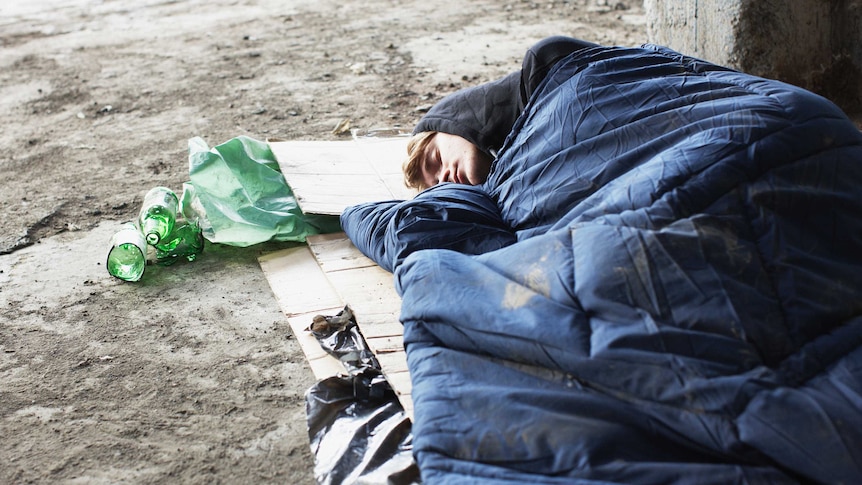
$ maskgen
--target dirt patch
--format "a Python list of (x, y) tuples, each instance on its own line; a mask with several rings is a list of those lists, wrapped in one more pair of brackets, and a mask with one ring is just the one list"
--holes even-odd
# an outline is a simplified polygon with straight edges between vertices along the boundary
[(568, 34), (607, 44), (636, 45), (646, 40), (641, 2), (491, 0), (419, 2), (373, 0), (364, 2), (247, 0), (235, 1), (32, 0), (0, 6), (0, 166), (2, 170), (0, 241), (0, 378), (1, 482), (118, 483), (314, 483), (305, 420), (304, 393), (314, 380), (258, 265), (258, 255), (284, 246), (270, 243), (246, 249), (211, 245), (195, 263), (150, 269), (138, 285), (111, 279), (104, 270), (105, 245), (120, 222), (134, 217), (145, 192), (158, 184), (178, 189), (187, 178), (187, 139), (200, 135), (212, 145), (240, 135), (262, 138), (337, 140), (331, 129), (347, 118), (355, 128), (413, 127), (424, 107), (457, 89), (492, 79), (517, 68), (524, 49), (547, 34)]

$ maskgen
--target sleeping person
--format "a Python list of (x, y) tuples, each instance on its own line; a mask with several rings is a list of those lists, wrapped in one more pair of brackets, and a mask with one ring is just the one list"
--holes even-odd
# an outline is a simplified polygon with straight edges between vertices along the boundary
[(857, 483), (862, 475), (862, 174), (862, 132), (832, 102), (798, 87), (742, 73), (651, 44), (638, 47), (578, 46), (578, 41), (556, 38), (531, 50), (531, 65), (500, 80), (450, 95), (420, 121), (405, 174), (409, 184), (425, 189), (412, 199), (374, 202), (348, 207), (341, 215), (342, 227), (356, 247), (391, 273), (402, 302), (400, 315), (414, 402), (413, 453), (425, 483)]
[(528, 49), (522, 61), (522, 69), (495, 81), (455, 92), (434, 105), (415, 127), (407, 148), (408, 156), (403, 165), (406, 186), (422, 190), (444, 181), (476, 186), (486, 180), (493, 159), (536, 87), (558, 61), (576, 51), (598, 45), (570, 37), (556, 36), (543, 39)]

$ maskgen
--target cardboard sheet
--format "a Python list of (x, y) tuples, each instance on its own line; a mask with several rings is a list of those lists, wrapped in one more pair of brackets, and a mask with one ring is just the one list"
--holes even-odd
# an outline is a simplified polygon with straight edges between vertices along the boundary
[[(408, 416), (412, 418), (411, 384), (402, 341), (403, 329), (399, 319), (400, 299), (394, 289), (393, 276), (360, 253), (343, 233), (308, 237), (308, 246), (287, 249), (263, 256), (259, 261), (279, 304), (304, 352), (315, 375), (319, 379), (342, 373), (344, 369), (339, 361), (325, 353), (307, 328), (316, 314), (335, 315), (346, 305), (351, 308), (363, 337), (381, 365), (383, 373), (395, 391)], [(336, 142), (314, 141), (270, 142), (270, 146), (302, 210), (307, 213), (338, 215), (348, 206), (362, 202), (413, 198), (415, 192), (403, 186), (401, 164), (406, 152), (407, 137), (368, 137)]]
[(344, 368), (339, 361), (324, 352), (315, 338), (307, 329), (315, 315), (336, 315), (347, 303), (351, 308), (364, 339), (380, 363), (382, 372), (397, 395), (408, 416), (412, 416), (411, 384), (402, 341), (403, 329), (399, 321), (400, 299), (394, 289), (391, 275), (364, 256), (353, 246), (343, 233), (310, 237), (307, 246), (286, 249), (262, 256), (259, 261), (280, 306), (316, 377), (320, 379), (344, 373)]
[(305, 213), (314, 214), (339, 215), (347, 206), (363, 202), (413, 198), (416, 192), (404, 186), (401, 165), (405, 157), (408, 136), (355, 138), (347, 141), (290, 141), (269, 143), (283, 173), (294, 193), (300, 206)]

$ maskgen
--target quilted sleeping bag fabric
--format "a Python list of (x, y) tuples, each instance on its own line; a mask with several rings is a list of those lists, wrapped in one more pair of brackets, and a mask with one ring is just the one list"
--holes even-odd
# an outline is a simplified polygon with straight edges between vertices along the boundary
[[(596, 48), (578, 52), (560, 62), (534, 94), (500, 152), (487, 182), (480, 187), (496, 205), (496, 216), (485, 205), (478, 218), (517, 239), (468, 254), (453, 247), (428, 245), (400, 253), (392, 269), (403, 301), (401, 314), (415, 409), (414, 455), (427, 483), (857, 483), (862, 473), (862, 134), (831, 102), (798, 88), (728, 70), (654, 45), (638, 48)], [(341, 219), (355, 228), (347, 233), (367, 255), (395, 230), (390, 217), (373, 218), (392, 206)], [(409, 230), (413, 239), (423, 231), (418, 223)], [(362, 239), (375, 230), (387, 235)]]
[(448, 249), (465, 254), (480, 254), (504, 247), (516, 241), (516, 236), (502, 220), (495, 203), (481, 187), (446, 183), (429, 188), (410, 201), (393, 200), (360, 204), (347, 208), (341, 215), (342, 228), (361, 251), (383, 268), (391, 272), (410, 254), (421, 249)]

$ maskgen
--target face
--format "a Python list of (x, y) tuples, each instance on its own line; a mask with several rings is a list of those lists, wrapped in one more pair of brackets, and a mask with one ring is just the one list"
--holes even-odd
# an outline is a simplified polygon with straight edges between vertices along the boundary
[(460, 136), (439, 132), (427, 143), (423, 158), (422, 175), (426, 185), (430, 187), (442, 182), (451, 182), (470, 185), (478, 185), (485, 181), (489, 173), (492, 159), (473, 144)]

